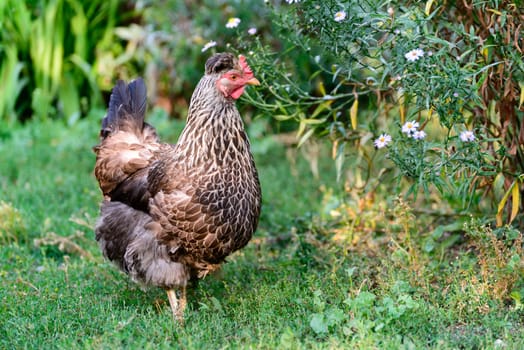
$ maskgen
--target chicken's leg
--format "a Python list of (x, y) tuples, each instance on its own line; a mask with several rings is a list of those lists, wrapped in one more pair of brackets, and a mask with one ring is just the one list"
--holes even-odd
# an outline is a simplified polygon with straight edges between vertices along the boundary
[(177, 298), (176, 293), (174, 289), (169, 289), (166, 291), (167, 293), (172, 312), (174, 320), (183, 323), (183, 316), (186, 305), (186, 288), (185, 286), (181, 288), (181, 294), (180, 298)]
[(179, 303), (179, 315), (182, 320), (183, 320), (184, 312), (187, 304), (186, 295), (186, 286), (182, 286), (181, 289), (181, 293)]

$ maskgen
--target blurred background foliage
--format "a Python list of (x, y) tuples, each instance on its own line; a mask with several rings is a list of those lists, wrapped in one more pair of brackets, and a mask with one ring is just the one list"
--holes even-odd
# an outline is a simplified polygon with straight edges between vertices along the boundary
[[(523, 40), (524, 6), (522, 1), (431, 1), (358, 0), (335, 1), (188, 0), (134, 1), (100, 0), (89, 1), (71, 0), (4, 0), (0, 4), (0, 121), (7, 126), (33, 119), (62, 119), (69, 124), (105, 108), (110, 90), (116, 79), (146, 78), (151, 103), (156, 113), (183, 119), (192, 92), (202, 73), (204, 62), (213, 52), (230, 51), (245, 53), (263, 87), (248, 91), (240, 103), (250, 121), (254, 149), (265, 153), (272, 141), (300, 147), (302, 153), (310, 162), (313, 175), (318, 176), (318, 157), (331, 156), (337, 170), (339, 183), (334, 192), (326, 191), (326, 202), (334, 209), (350, 206), (358, 208), (377, 193), (412, 195), (415, 200), (424, 201), (429, 213), (437, 217), (448, 211), (458, 216), (476, 213), (497, 221), (498, 226), (512, 222), (522, 227), (524, 222), (520, 213), (523, 195), (524, 149), (524, 88)], [(423, 140), (414, 140), (400, 131), (405, 121), (417, 121), (428, 136)], [(376, 149), (372, 141), (385, 132), (394, 139), (386, 149)], [(413, 61), (406, 60), (405, 54), (415, 49), (424, 50), (423, 58)], [(464, 130), (474, 131), (475, 143), (461, 142), (459, 135)], [(229, 18), (240, 18), (238, 27), (226, 28)]]
[(100, 78), (104, 76), (104, 51), (119, 51), (113, 44), (115, 26), (128, 20), (130, 12), (121, 12), (119, 2), (115, 0), (89, 2), (61, 0), (23, 1), (7, 0), (0, 3), (0, 73), (2, 84), (0, 88), (0, 120), (8, 124), (33, 118), (44, 120), (48, 118), (63, 118), (69, 122), (73, 122), (89, 112), (90, 108), (102, 105)]

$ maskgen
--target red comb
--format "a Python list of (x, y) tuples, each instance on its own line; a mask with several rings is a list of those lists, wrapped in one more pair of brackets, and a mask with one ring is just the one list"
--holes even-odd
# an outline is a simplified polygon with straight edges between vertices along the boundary
[(241, 55), (239, 55), (239, 62), (240, 66), (242, 69), (245, 76), (249, 76), (249, 75), (253, 76), (253, 73), (251, 69), (247, 63), (245, 56)]

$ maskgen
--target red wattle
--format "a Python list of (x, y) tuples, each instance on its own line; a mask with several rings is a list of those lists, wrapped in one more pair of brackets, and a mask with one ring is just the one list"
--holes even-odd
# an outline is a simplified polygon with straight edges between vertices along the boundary
[(245, 87), (246, 86), (242, 86), (232, 91), (230, 95), (232, 97), (235, 99), (241, 98), (239, 97), (243, 94)]

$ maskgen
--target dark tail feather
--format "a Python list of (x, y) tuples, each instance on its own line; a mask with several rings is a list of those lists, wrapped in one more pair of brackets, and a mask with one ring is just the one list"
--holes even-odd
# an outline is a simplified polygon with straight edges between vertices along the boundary
[(132, 132), (138, 135), (141, 134), (144, 124), (144, 120), (147, 101), (147, 90), (144, 82), (140, 77), (127, 84), (123, 81), (119, 80), (113, 89), (111, 95), (107, 114), (102, 121), (101, 137), (105, 138), (110, 134), (120, 130)]

